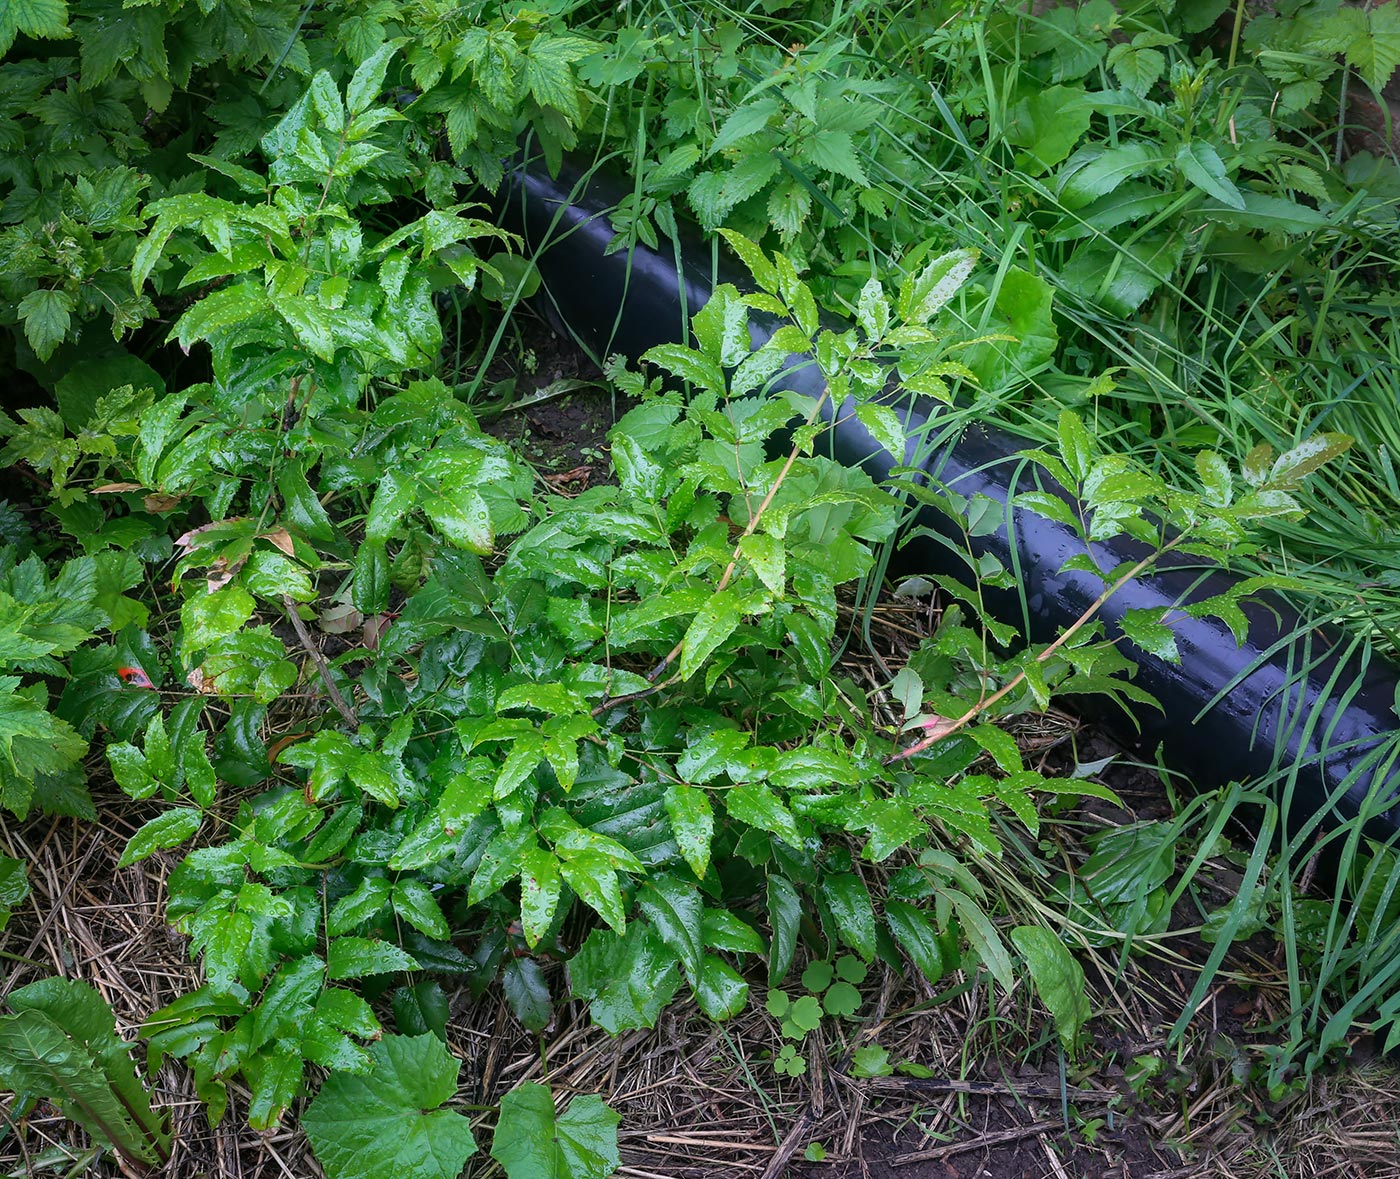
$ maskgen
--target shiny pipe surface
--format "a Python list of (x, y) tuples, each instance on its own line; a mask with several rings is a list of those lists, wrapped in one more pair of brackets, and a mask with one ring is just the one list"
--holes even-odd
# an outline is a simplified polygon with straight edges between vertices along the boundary
[[(1130, 726), (1122, 711), (1099, 698), (1075, 701), (1148, 761), (1160, 745), (1165, 766), (1185, 774), (1199, 789), (1268, 777), (1291, 830), (1365, 817), (1366, 834), (1385, 841), (1400, 835), (1400, 741), (1396, 735), (1397, 668), (1371, 654), (1369, 646), (1330, 627), (1310, 626), (1283, 597), (1266, 591), (1242, 603), (1250, 630), (1241, 646), (1221, 619), (1191, 617), (1176, 608), (1221, 593), (1239, 580), (1214, 565), (1184, 557), (1124, 585), (1099, 613), (1110, 637), (1120, 636), (1124, 610), (1145, 608), (1168, 613), (1182, 661), (1176, 665), (1129, 646), (1138, 668), (1134, 682), (1158, 701), (1162, 710), (1133, 705)], [(696, 235), (654, 251), (640, 243), (607, 254), (615, 232), (608, 213), (631, 191), (615, 176), (568, 159), (557, 178), (536, 162), (517, 165), (504, 189), (501, 211), (505, 225), (521, 234), (541, 273), (543, 294), (554, 317), (598, 359), (619, 352), (634, 361), (655, 344), (689, 339), (689, 319), (721, 281), (745, 285), (744, 273)], [(963, 496), (981, 494), (1005, 506), (1017, 491), (1036, 486), (1032, 469), (1018, 456), (1028, 442), (985, 423), (964, 426), (949, 443), (920, 447), (920, 436), (938, 428), (939, 405), (907, 398), (893, 403), (911, 439), (908, 452), (896, 460), (842, 407), (826, 406), (825, 453), (884, 482), (897, 467), (912, 467)], [(1030, 642), (1049, 642), (1085, 612), (1103, 590), (1100, 579), (1062, 566), (1087, 546), (1070, 528), (1030, 512), (1013, 508), (998, 531), (973, 541), (973, 554), (991, 553), (1016, 574), (1022, 589), (987, 593), (993, 615), (1019, 627)], [(961, 535), (938, 509), (919, 508), (895, 564), (904, 571), (969, 577), (967, 566), (928, 532), (960, 544)], [(781, 386), (816, 396), (823, 390), (820, 373), (806, 358), (795, 358), (777, 380)], [(1128, 537), (1088, 546), (1101, 570), (1138, 558), (1147, 550)], [(779, 321), (754, 312), (750, 329), (756, 346), (775, 331)]]

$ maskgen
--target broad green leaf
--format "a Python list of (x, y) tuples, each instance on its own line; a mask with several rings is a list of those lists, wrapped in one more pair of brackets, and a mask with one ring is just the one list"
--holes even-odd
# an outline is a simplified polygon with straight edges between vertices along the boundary
[(725, 393), (726, 387), (723, 372), (715, 361), (696, 350), (680, 344), (662, 344), (647, 350), (642, 359), (647, 362), (655, 364), (691, 386), (696, 392), (709, 392), (720, 398)]
[(528, 945), (534, 947), (548, 930), (556, 911), (561, 891), (560, 864), (554, 854), (536, 846), (522, 856), (520, 874), (520, 900), (522, 929)]
[(1354, 439), (1348, 435), (1337, 433), (1320, 433), (1313, 436), (1282, 454), (1274, 461), (1267, 478), (1266, 485), (1272, 488), (1293, 489), (1305, 477), (1348, 450), (1353, 445)]
[(681, 984), (675, 954), (662, 942), (660, 934), (647, 922), (633, 921), (622, 936), (608, 930), (595, 929), (567, 965), (571, 991), (591, 1002), (590, 1012), (593, 1021), (613, 1035), (625, 1030), (654, 1026), (659, 1015)]
[(1091, 1014), (1083, 970), (1063, 943), (1048, 929), (1038, 926), (1021, 926), (1011, 930), (1010, 939), (1023, 956), (1037, 993), (1052, 1015), (1060, 1041), (1067, 1052), (1072, 1052), (1081, 1030)]
[(418, 963), (399, 946), (382, 940), (359, 937), (342, 936), (333, 938), (329, 943), (327, 955), (327, 973), (329, 978), (338, 980), (417, 969)]
[(876, 937), (874, 913), (868, 890), (859, 877), (851, 873), (842, 873), (827, 877), (821, 884), (822, 893), (836, 922), (840, 937), (867, 961), (873, 960), (876, 948)]
[(976, 900), (955, 889), (945, 889), (942, 893), (955, 909), (972, 948), (979, 956), (1001, 988), (1009, 992), (1015, 984), (1011, 958), (994, 924)]
[(508, 959), (502, 973), (502, 989), (508, 1005), (522, 1025), (530, 1032), (539, 1033), (555, 1018), (551, 994), (538, 962), (529, 957), (513, 957)]
[(441, 495), (427, 496), (419, 505), (450, 543), (457, 547), (485, 556), (493, 552), (494, 532), (490, 511), (486, 502), (478, 493), (469, 491), (460, 494), (455, 500)]
[(679, 669), (682, 679), (689, 679), (704, 663), (735, 631), (743, 618), (745, 602), (732, 588), (715, 593), (702, 605), (689, 626), (684, 637)]
[(1233, 209), (1241, 210), (1245, 208), (1244, 198), (1229, 177), (1217, 151), (1210, 143), (1202, 140), (1192, 140), (1180, 146), (1176, 158), (1176, 163), (1183, 176), (1195, 186)]
[(404, 518), (414, 505), (418, 495), (418, 484), (411, 474), (400, 475), (391, 468), (387, 468), (381, 474), (380, 481), (375, 490), (365, 525), (365, 539), (368, 544), (381, 546), (396, 535)]
[(229, 328), (248, 324), (257, 319), (271, 307), (270, 298), (261, 283), (249, 281), (215, 291), (207, 295), (182, 316), (175, 326), (174, 333), (181, 348), (187, 353), (195, 341), (205, 340)]
[(937, 983), (946, 972), (939, 942), (923, 911), (908, 902), (892, 899), (885, 903), (885, 917), (891, 933), (910, 960), (931, 983)]
[(351, 118), (358, 116), (368, 109), (383, 88), (388, 64), (397, 47), (394, 43), (386, 42), (359, 64), (346, 89), (346, 107)]
[(490, 1155), (501, 1163), (509, 1179), (607, 1179), (621, 1166), (616, 1138), (620, 1116), (594, 1095), (575, 1096), (564, 1114), (557, 1116), (551, 1091), (542, 1085), (527, 1081), (503, 1098)]
[(725, 806), (731, 818), (774, 834), (793, 847), (802, 847), (802, 836), (792, 812), (766, 784), (759, 783), (734, 786), (723, 794)]
[(1012, 109), (1006, 130), (1007, 142), (1026, 150), (1019, 158), (1021, 164), (1038, 173), (1043, 173), (1066, 158), (1089, 129), (1094, 110), (1082, 86), (1057, 86), (1042, 89), (1021, 100)]
[(1195, 462), (1196, 470), (1204, 488), (1206, 502), (1212, 506), (1224, 508), (1231, 504), (1233, 497), (1233, 481), (1228, 462), (1216, 452), (1207, 450), (1198, 453)]
[(331, 937), (346, 933), (376, 916), (388, 906), (392, 889), (390, 881), (383, 877), (365, 877), (353, 891), (338, 900), (330, 910), (326, 918), (326, 934)]
[(801, 900), (795, 886), (783, 876), (770, 875), (767, 880), (767, 898), (769, 922), (773, 937), (769, 948), (768, 981), (770, 986), (778, 986), (790, 969), (797, 944), (802, 916)]
[(1169, 663), (1175, 664), (1181, 661), (1174, 631), (1160, 620), (1166, 612), (1160, 608), (1133, 608), (1124, 611), (1120, 624), (1127, 638), (1142, 649)]
[(640, 908), (693, 977), (699, 973), (704, 946), (703, 935), (703, 903), (696, 887), (668, 875), (661, 875), (652, 879), (638, 894), (637, 900)]
[(18, 34), (36, 38), (62, 39), (71, 35), (67, 24), (68, 4), (63, 0), (0, 0), (0, 56), (8, 54)]
[(368, 1048), (375, 1067), (366, 1075), (332, 1073), (303, 1115), (301, 1124), (328, 1179), (457, 1179), (476, 1147), (467, 1118), (455, 1111), (438, 1108), (455, 1095), (460, 1064), (437, 1037), (427, 1034), (414, 1037), (388, 1035)]
[(560, 864), (560, 870), (564, 879), (584, 903), (595, 910), (614, 931), (622, 932), (626, 926), (626, 911), (623, 904), (615, 864), (609, 856), (594, 850), (585, 850)]
[(708, 869), (714, 826), (713, 811), (706, 791), (683, 782), (678, 781), (670, 784), (666, 789), (665, 803), (674, 836), (682, 855), (699, 879), (703, 879)]
[[(75, 306), (74, 296), (67, 291), (56, 289), (41, 289), (30, 292), (20, 300), (16, 312), (23, 319), (26, 339), (41, 361), (47, 361), (66, 337), (71, 325), (71, 314)], [(3, 10), (5, 0), (0, 0), (0, 42), (4, 39), (5, 16)]]
[(859, 406), (855, 413), (856, 418), (867, 429), (878, 444), (899, 463), (904, 461), (907, 440), (904, 428), (897, 414), (887, 406), (868, 403)]
[(977, 252), (970, 250), (954, 250), (933, 259), (918, 274), (909, 276), (901, 285), (898, 297), (898, 308), (901, 319), (910, 324), (924, 324), (934, 317), (954, 296), (970, 274), (977, 260)]
[(116, 742), (108, 745), (105, 752), (114, 778), (123, 791), (134, 800), (139, 801), (151, 796), (159, 789), (160, 784), (149, 769), (145, 756), (133, 745), (127, 742)]
[(394, 883), (392, 891), (392, 906), (398, 916), (425, 935), (436, 940), (445, 941), (451, 936), (450, 928), (435, 897), (427, 884), (411, 878), (403, 878)]
[(779, 597), (784, 596), (786, 585), (786, 554), (784, 541), (768, 533), (754, 533), (740, 538), (739, 548), (759, 579), (768, 590)]
[[(129, 1151), (138, 1158), (154, 1162), (158, 1155), (169, 1156), (170, 1137), (164, 1118), (151, 1110), (148, 1094), (137, 1075), (130, 1056), (130, 1045), (117, 1035), (112, 1009), (97, 991), (86, 983), (54, 977), (40, 980), (12, 992), (7, 999), (16, 1015), (0, 1019), (0, 1088), (49, 1097), (71, 1119), (99, 1137)], [(121, 1112), (113, 1117), (115, 1104)]]
[(704, 1014), (712, 1020), (721, 1021), (731, 1018), (741, 1012), (748, 1001), (748, 983), (724, 960), (712, 954), (705, 954), (702, 960), (699, 976), (692, 986), (698, 1005)]
[(183, 603), (181, 610), (183, 632), (182, 647), (187, 651), (197, 651), (207, 649), (219, 640), (240, 631), (254, 613), (257, 604), (251, 594), (240, 585), (232, 584), (211, 592), (201, 589)]
[(707, 948), (726, 950), (736, 953), (762, 954), (764, 947), (763, 940), (754, 928), (734, 914), (726, 910), (705, 908), (702, 922), (702, 941)]
[(176, 846), (193, 836), (201, 825), (203, 816), (199, 810), (190, 808), (177, 808), (166, 812), (148, 821), (129, 839), (118, 862), (118, 868), (129, 866), (161, 850)]

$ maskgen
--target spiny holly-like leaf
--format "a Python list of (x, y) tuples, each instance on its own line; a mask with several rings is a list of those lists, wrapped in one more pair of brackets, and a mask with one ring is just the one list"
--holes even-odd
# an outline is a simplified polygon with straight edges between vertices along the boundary
[(621, 1117), (594, 1094), (575, 1097), (565, 1114), (556, 1116), (553, 1097), (546, 1087), (528, 1081), (504, 1097), (490, 1155), (502, 1164), (509, 1179), (606, 1179), (621, 1165), (617, 1145), (617, 1128)]
[(456, 1179), (476, 1147), (467, 1118), (454, 1111), (437, 1108), (455, 1095), (460, 1064), (432, 1033), (413, 1037), (388, 1035), (368, 1048), (374, 1066), (367, 1075), (333, 1073), (303, 1114), (302, 1124), (328, 1179)]

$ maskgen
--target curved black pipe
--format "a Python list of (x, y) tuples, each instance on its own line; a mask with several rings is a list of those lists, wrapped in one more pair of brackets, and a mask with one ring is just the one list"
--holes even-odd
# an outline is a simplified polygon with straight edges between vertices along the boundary
[[(1369, 647), (1328, 627), (1311, 627), (1283, 597), (1267, 592), (1242, 603), (1249, 625), (1248, 641), (1239, 646), (1225, 623), (1172, 610), (1226, 591), (1238, 581), (1222, 570), (1196, 562), (1159, 570), (1125, 584), (1099, 612), (1110, 636), (1120, 635), (1123, 612), (1136, 607), (1168, 612), (1182, 661), (1175, 665), (1138, 650), (1136, 683), (1159, 702), (1162, 710), (1134, 706), (1135, 732), (1124, 732), (1122, 712), (1102, 718), (1148, 759), (1160, 744), (1165, 763), (1201, 787), (1269, 778), (1291, 831), (1363, 817), (1370, 837), (1388, 841), (1400, 835), (1400, 736), (1396, 731), (1398, 669), (1370, 656)], [(608, 213), (630, 192), (615, 179), (569, 161), (554, 179), (539, 165), (521, 165), (506, 186), (504, 215), (540, 268), (543, 289), (558, 319), (598, 357), (618, 352), (634, 360), (652, 345), (689, 338), (689, 319), (721, 280), (743, 285), (743, 275), (698, 238), (657, 251), (640, 244), (608, 254), (615, 232)], [(1028, 443), (993, 426), (968, 425), (950, 442), (919, 451), (918, 437), (941, 427), (939, 406), (923, 400), (896, 407), (912, 440), (901, 460), (883, 450), (853, 416), (828, 405), (825, 445), (832, 456), (884, 482), (896, 468), (917, 463), (926, 476), (965, 496), (981, 493), (1004, 506), (1014, 490), (1030, 486), (1026, 465), (1018, 456)], [(1016, 508), (999, 532), (974, 540), (975, 553), (991, 553), (1016, 574), (1022, 590), (991, 593), (991, 610), (1038, 642), (1050, 641), (1089, 607), (1103, 590), (1100, 579), (1062, 566), (1087, 548), (1070, 527)], [(914, 534), (900, 556), (904, 568), (968, 578), (968, 568), (936, 535), (962, 543), (961, 533), (935, 508), (923, 508), (916, 522), (934, 536)], [(1127, 537), (1091, 546), (1098, 568), (1108, 570), (1146, 551)], [(793, 364), (779, 380), (790, 389), (819, 394), (823, 384), (814, 364)], [(756, 344), (772, 334), (778, 322), (755, 313), (750, 320)], [(1103, 712), (1103, 704), (1085, 700), (1087, 710)]]

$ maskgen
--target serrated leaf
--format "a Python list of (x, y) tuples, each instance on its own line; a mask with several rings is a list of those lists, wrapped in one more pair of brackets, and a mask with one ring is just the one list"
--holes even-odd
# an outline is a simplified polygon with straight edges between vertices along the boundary
[(396, 881), (393, 886), (391, 898), (393, 908), (398, 916), (428, 937), (445, 942), (450, 936), (451, 931), (439, 905), (428, 885), (420, 881), (406, 878)]
[(365, 541), (372, 545), (382, 545), (398, 533), (402, 521), (414, 504), (418, 495), (418, 483), (412, 476), (407, 474), (401, 476), (392, 469), (385, 469), (375, 490), (365, 525)]
[(1319, 433), (1280, 455), (1269, 470), (1266, 485), (1271, 488), (1292, 489), (1306, 476), (1347, 451), (1353, 445), (1354, 439), (1348, 435), (1337, 433)]
[(1169, 663), (1180, 663), (1180, 655), (1177, 647), (1175, 634), (1171, 628), (1160, 621), (1164, 612), (1159, 608), (1134, 608), (1125, 611), (1121, 620), (1122, 629), (1128, 639), (1146, 651)]
[(665, 804), (675, 839), (683, 857), (700, 880), (705, 877), (709, 864), (714, 825), (713, 810), (706, 792), (683, 782), (674, 782), (667, 787)]
[(352, 119), (368, 109), (383, 88), (388, 64), (397, 48), (393, 43), (384, 43), (358, 66), (346, 89), (346, 107)]
[(723, 794), (725, 805), (731, 818), (776, 835), (785, 842), (794, 847), (802, 847), (802, 836), (792, 812), (769, 787), (761, 783), (734, 786)]
[(724, 395), (726, 387), (722, 370), (716, 362), (699, 351), (680, 344), (663, 344), (649, 349), (642, 358), (646, 362), (655, 364), (691, 386), (696, 392), (708, 392), (720, 397)]
[(859, 877), (851, 873), (843, 873), (830, 876), (821, 883), (822, 893), (835, 920), (840, 937), (867, 961), (873, 960), (876, 948), (875, 918), (869, 892)]
[(454, 1111), (437, 1108), (455, 1096), (460, 1065), (437, 1037), (429, 1034), (413, 1037), (389, 1035), (368, 1048), (374, 1066), (366, 1075), (332, 1073), (302, 1116), (302, 1126), (328, 1179), (382, 1179), (396, 1177), (419, 1179), (456, 1179), (476, 1147), (467, 1118)]
[(881, 447), (899, 463), (904, 461), (907, 440), (903, 424), (896, 412), (887, 406), (869, 403), (856, 407), (855, 416)]
[(161, 850), (176, 846), (193, 836), (198, 830), (202, 822), (202, 812), (191, 808), (176, 808), (146, 822), (128, 841), (118, 862), (117, 868), (129, 866)]
[(731, 588), (714, 593), (700, 608), (685, 633), (679, 669), (682, 679), (689, 679), (705, 662), (736, 630), (744, 616), (744, 600)]
[(620, 933), (626, 928), (626, 916), (615, 866), (610, 858), (598, 851), (585, 850), (560, 864), (560, 870), (564, 879), (584, 903), (596, 911), (612, 929)]
[(493, 552), (494, 532), (489, 508), (482, 496), (472, 490), (460, 494), (454, 499), (438, 495), (426, 497), (420, 504), (424, 512), (452, 545), (484, 556)]
[(561, 892), (560, 863), (552, 852), (536, 847), (527, 851), (521, 859), (520, 878), (520, 902), (522, 927), (527, 944), (534, 948), (548, 930), (556, 911)]
[(417, 969), (418, 963), (399, 946), (382, 940), (360, 937), (341, 936), (333, 938), (329, 943), (327, 954), (327, 973), (329, 978), (338, 980)]
[(1011, 930), (1010, 939), (1023, 956), (1038, 996), (1051, 1013), (1062, 1045), (1067, 1052), (1072, 1051), (1081, 1030), (1091, 1014), (1083, 970), (1063, 943), (1047, 928), (1036, 926), (1022, 926)]
[(357, 927), (379, 914), (389, 903), (392, 886), (388, 879), (381, 877), (365, 877), (354, 890), (337, 901), (326, 917), (326, 932), (328, 936), (335, 937)]
[(490, 1154), (502, 1165), (509, 1179), (607, 1179), (621, 1165), (616, 1138), (620, 1116), (594, 1095), (576, 1096), (563, 1115), (556, 1115), (553, 1098), (547, 1087), (528, 1081), (504, 1096)]
[[(23, 320), (26, 339), (41, 361), (47, 361), (66, 337), (71, 326), (71, 314), (76, 304), (73, 295), (67, 291), (55, 289), (39, 289), (29, 293), (19, 302), (16, 312)], [(0, 42), (4, 37), (5, 16), (3, 12), (4, 0), (0, 0)]]
[(656, 929), (644, 922), (632, 922), (623, 936), (601, 928), (593, 932), (568, 964), (571, 991), (591, 1001), (590, 1012), (595, 1023), (614, 1035), (624, 1030), (654, 1026), (662, 1009), (679, 988), (680, 976), (674, 954), (663, 943)]
[(739, 542), (740, 551), (749, 562), (755, 573), (768, 590), (779, 597), (783, 596), (786, 586), (786, 553), (784, 541), (767, 533), (754, 533), (741, 538)]

